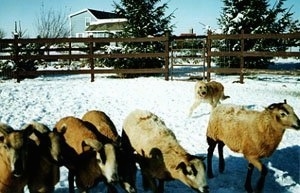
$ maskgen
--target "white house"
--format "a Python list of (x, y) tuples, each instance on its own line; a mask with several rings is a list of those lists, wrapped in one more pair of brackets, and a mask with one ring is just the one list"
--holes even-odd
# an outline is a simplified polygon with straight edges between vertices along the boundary
[(122, 32), (123, 28), (126, 23), (127, 19), (123, 18), (120, 18), (117, 14), (109, 12), (100, 11), (91, 9), (85, 9), (80, 11), (79, 11), (70, 15), (69, 14), (70, 26), (70, 37), (86, 37), (92, 35), (95, 37), (109, 37), (114, 34)]

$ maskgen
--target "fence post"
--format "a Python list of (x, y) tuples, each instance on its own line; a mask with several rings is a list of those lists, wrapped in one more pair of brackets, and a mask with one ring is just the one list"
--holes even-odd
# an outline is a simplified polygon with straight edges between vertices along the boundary
[(69, 66), (70, 66), (72, 62), (71, 58), (72, 52), (72, 44), (70, 40), (69, 39), (68, 46), (68, 53), (70, 58), (69, 59)]
[(18, 39), (19, 37), (17, 33), (14, 33), (13, 49), (13, 60), (16, 66), (15, 76), (17, 80), (17, 81), (19, 84), (21, 80), (20, 79), (20, 74), (19, 76), (20, 71), (19, 56), (19, 52)]
[(244, 65), (244, 46), (245, 48), (244, 43), (244, 30), (242, 30), (241, 33), (241, 49), (240, 64), (240, 83), (244, 83), (244, 75), (243, 71)]
[(211, 67), (211, 37), (210, 37), (212, 33), (209, 29), (208, 32), (208, 34), (206, 39), (206, 43), (207, 59), (207, 81), (209, 82), (211, 79), (211, 73), (210, 75)]
[(164, 42), (165, 46), (165, 67), (164, 65), (165, 69), (165, 80), (169, 80), (169, 54), (170, 38), (170, 32), (168, 31), (167, 30), (165, 34), (166, 38), (166, 41)]
[(94, 45), (93, 35), (88, 36), (90, 37), (89, 48), (89, 60), (91, 71), (91, 82), (94, 82), (94, 54), (93, 43)]

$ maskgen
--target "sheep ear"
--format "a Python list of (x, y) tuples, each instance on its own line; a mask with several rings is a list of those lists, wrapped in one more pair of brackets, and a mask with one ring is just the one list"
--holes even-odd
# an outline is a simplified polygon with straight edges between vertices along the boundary
[(54, 127), (52, 131), (58, 133), (62, 134), (63, 136), (65, 134), (67, 130), (67, 126), (64, 124), (61, 128), (59, 132), (57, 128), (58, 127)]
[(25, 136), (29, 137), (34, 131), (35, 130), (32, 125), (30, 126), (25, 128), (24, 131)]
[(179, 163), (176, 167), (176, 171), (177, 170), (181, 169), (184, 175), (188, 175), (189, 174), (187, 170), (186, 165), (184, 162)]
[(267, 109), (272, 110), (275, 108), (275, 104), (272, 104), (268, 106)]
[(91, 139), (90, 138), (83, 140), (82, 145), (83, 149), (84, 147), (85, 146), (89, 146), (95, 151), (99, 151), (103, 146), (103, 144), (97, 140), (95, 139)]
[(12, 127), (6, 124), (2, 123), (0, 123), (0, 133), (2, 133), (5, 137), (7, 135), (14, 130)]
[(65, 133), (67, 130), (67, 126), (64, 124), (61, 129), (60, 133), (65, 134)]
[(163, 159), (163, 156), (161, 150), (157, 148), (152, 148), (150, 152), (150, 155), (152, 159), (161, 160)]
[(4, 140), (4, 136), (0, 136), (0, 142), (2, 143)]

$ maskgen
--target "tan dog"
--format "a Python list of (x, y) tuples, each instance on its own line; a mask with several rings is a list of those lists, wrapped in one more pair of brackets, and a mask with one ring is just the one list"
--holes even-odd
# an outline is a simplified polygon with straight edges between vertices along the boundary
[(231, 97), (224, 95), (224, 86), (220, 83), (215, 81), (207, 82), (207, 83), (203, 81), (198, 81), (195, 86), (195, 101), (193, 104), (190, 109), (189, 116), (191, 116), (193, 111), (199, 106), (201, 102), (205, 103), (209, 103), (212, 107), (213, 108), (217, 106), (220, 102), (220, 100), (224, 100)]

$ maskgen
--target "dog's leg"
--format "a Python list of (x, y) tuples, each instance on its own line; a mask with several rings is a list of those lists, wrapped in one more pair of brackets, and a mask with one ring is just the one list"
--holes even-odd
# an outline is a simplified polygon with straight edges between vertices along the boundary
[(191, 107), (189, 113), (189, 117), (190, 117), (195, 109), (200, 105), (201, 101), (202, 100), (195, 100), (195, 101)]

